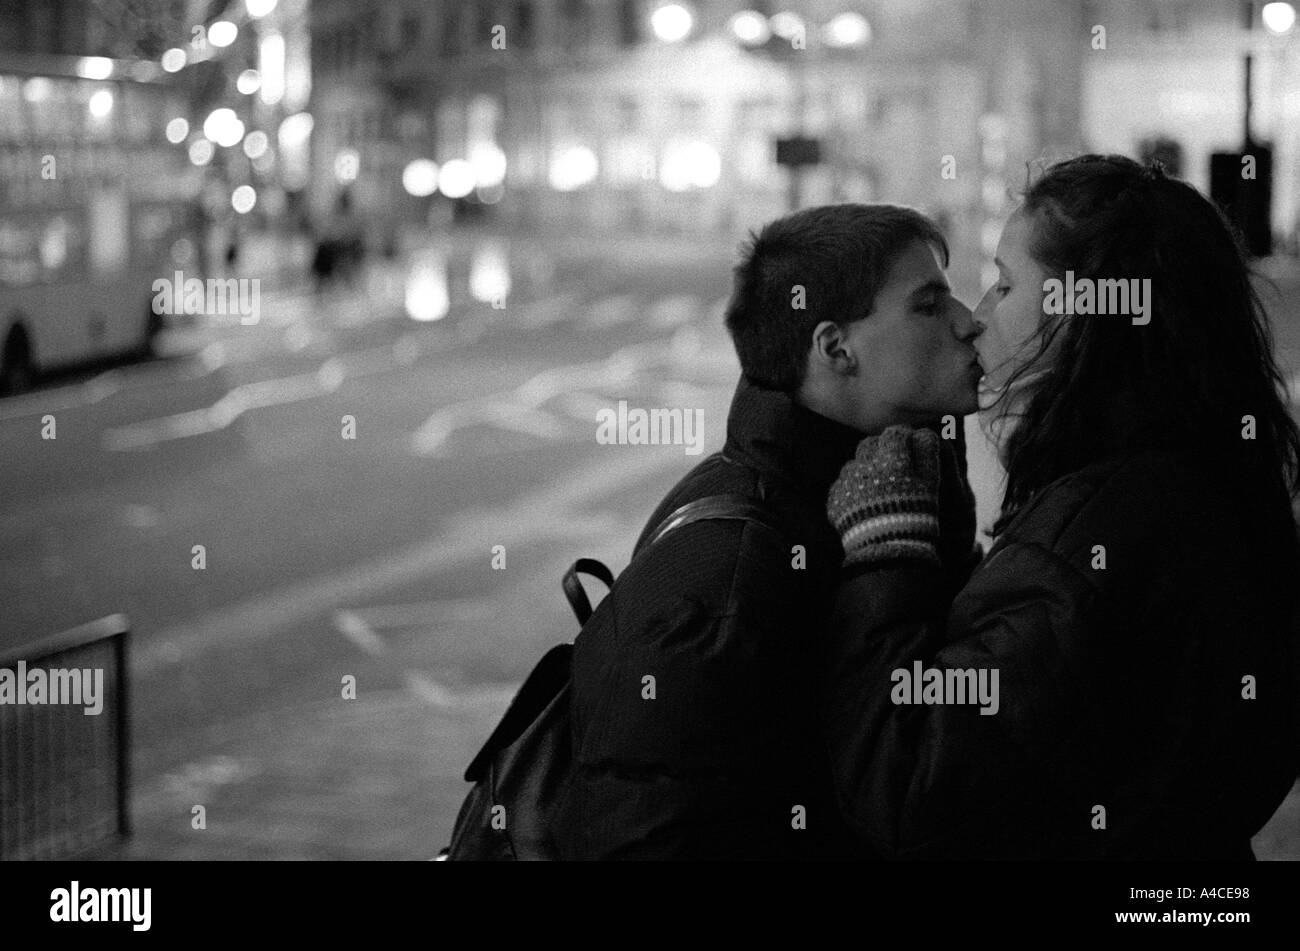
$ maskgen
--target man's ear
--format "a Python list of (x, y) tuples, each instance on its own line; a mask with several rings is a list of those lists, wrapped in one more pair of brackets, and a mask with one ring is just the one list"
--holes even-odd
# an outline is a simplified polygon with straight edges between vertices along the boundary
[(856, 367), (856, 358), (852, 351), (843, 328), (835, 322), (827, 320), (817, 324), (812, 333), (812, 343), (808, 359), (811, 364), (818, 364), (833, 373), (844, 375), (852, 372)]

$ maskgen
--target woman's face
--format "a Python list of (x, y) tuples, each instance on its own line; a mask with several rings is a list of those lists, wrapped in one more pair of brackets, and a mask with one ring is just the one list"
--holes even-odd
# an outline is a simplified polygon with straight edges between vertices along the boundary
[(1008, 220), (999, 241), (995, 260), (999, 274), (997, 282), (985, 293), (974, 313), (974, 320), (986, 327), (975, 342), (985, 374), (981, 388), (995, 393), (1001, 391), (1018, 369), (1038, 355), (1039, 343), (1034, 339), (1044, 318), (1044, 282), (1052, 275), (1032, 258), (1029, 247), (1032, 219), (1023, 209), (1017, 209)]

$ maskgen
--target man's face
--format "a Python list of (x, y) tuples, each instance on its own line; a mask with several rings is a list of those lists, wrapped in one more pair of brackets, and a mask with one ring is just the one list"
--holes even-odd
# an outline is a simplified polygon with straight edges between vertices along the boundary
[(960, 417), (975, 411), (981, 372), (973, 342), (979, 331), (970, 310), (954, 298), (935, 248), (917, 239), (897, 257), (869, 315), (845, 326), (847, 342), (858, 361), (858, 371), (853, 377), (851, 398), (860, 430), (870, 432), (896, 423), (919, 425), (949, 414)]

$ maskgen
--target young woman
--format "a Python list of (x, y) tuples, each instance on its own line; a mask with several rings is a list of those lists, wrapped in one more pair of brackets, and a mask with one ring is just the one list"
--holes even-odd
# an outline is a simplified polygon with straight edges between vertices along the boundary
[(1053, 165), (1029, 190), (1006, 226), (998, 248), (999, 279), (974, 312), (986, 329), (977, 341), (1007, 485), (993, 547), (952, 601), (942, 591), (939, 512), (951, 510), (935, 433), (896, 427), (864, 440), (829, 495), (828, 511), (842, 538), (846, 566), (827, 646), (824, 710), (840, 805), (858, 835), (883, 856), (900, 857), (1196, 859), (1253, 858), (1249, 839), (1270, 817), (1297, 777), (1295, 613), (1300, 564), (1291, 500), (1300, 486), (1300, 435), (1288, 414), (1266, 322), (1240, 248), (1215, 207), (1191, 187), (1123, 157), (1090, 155)]

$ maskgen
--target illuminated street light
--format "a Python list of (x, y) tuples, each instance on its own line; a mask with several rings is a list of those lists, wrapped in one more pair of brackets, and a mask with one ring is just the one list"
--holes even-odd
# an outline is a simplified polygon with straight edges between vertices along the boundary
[(219, 48), (227, 47), (234, 42), (238, 34), (238, 28), (233, 22), (222, 20), (213, 23), (208, 29), (207, 38), (212, 45)]
[(511, 288), (511, 281), (508, 256), (505, 247), (499, 242), (488, 242), (475, 249), (471, 262), (469, 282), (471, 296), (476, 300), (487, 303), (505, 300), (509, 295)]
[(236, 81), (236, 87), (239, 93), (246, 95), (251, 95), (259, 89), (261, 84), (260, 76), (257, 70), (251, 69), (246, 69), (240, 73)]
[(289, 116), (282, 122), (278, 132), (281, 148), (292, 148), (304, 145), (310, 137), (314, 127), (314, 118), (308, 113), (302, 112)]
[(114, 99), (112, 91), (107, 89), (100, 89), (91, 96), (88, 105), (91, 115), (97, 118), (104, 118), (113, 110)]
[(205, 138), (200, 138), (191, 143), (188, 152), (191, 163), (197, 166), (204, 166), (210, 162), (214, 154), (215, 149), (212, 142)]
[(402, 175), (403, 188), (411, 195), (415, 197), (426, 197), (432, 195), (437, 189), (438, 185), (439, 171), (437, 164), (430, 159), (417, 159), (410, 162), (405, 168)]
[(174, 144), (179, 144), (185, 140), (189, 133), (189, 123), (185, 118), (181, 117), (171, 119), (166, 127), (165, 132), (167, 140)]
[(683, 192), (698, 188), (709, 188), (718, 182), (721, 170), (721, 160), (717, 151), (707, 143), (696, 141), (679, 141), (669, 145), (665, 150), (660, 170), (660, 182), (668, 191)]
[(827, 45), (836, 48), (851, 48), (865, 46), (871, 40), (871, 28), (865, 17), (852, 11), (836, 15), (823, 29), (822, 36)]
[(250, 17), (255, 19), (265, 16), (274, 10), (277, 5), (278, 0), (245, 0), (245, 7)]
[(760, 46), (768, 41), (771, 34), (766, 17), (754, 10), (745, 10), (738, 13), (731, 19), (730, 27), (734, 36), (743, 44), (749, 46)]
[(557, 152), (552, 161), (549, 174), (549, 180), (552, 187), (559, 191), (574, 191), (594, 181), (599, 171), (598, 158), (592, 150), (584, 146), (571, 146)]
[(220, 108), (213, 111), (204, 122), (203, 131), (206, 138), (223, 147), (231, 147), (239, 143), (243, 138), (245, 129), (244, 125), (231, 108)]
[(257, 159), (265, 154), (269, 146), (269, 139), (265, 132), (259, 130), (248, 133), (243, 142), (243, 149), (248, 158)]
[(250, 185), (241, 185), (234, 190), (231, 197), (231, 205), (238, 214), (246, 214), (255, 206), (257, 198), (256, 192)]
[(470, 148), (469, 161), (474, 170), (476, 185), (483, 188), (489, 188), (502, 184), (506, 173), (507, 160), (503, 151), (492, 142), (481, 142)]
[(262, 36), (259, 46), (259, 75), (261, 83), (261, 101), (268, 105), (277, 105), (284, 96), (286, 79), (286, 52), (285, 41), (282, 35), (273, 32)]
[(1264, 25), (1269, 32), (1275, 35), (1283, 35), (1290, 32), (1296, 22), (1296, 11), (1290, 2), (1270, 2), (1263, 7), (1261, 15)]
[(343, 149), (337, 153), (334, 162), (334, 172), (337, 181), (342, 184), (347, 184), (356, 180), (359, 173), (359, 155), (355, 149)]
[(473, 167), (468, 161), (461, 159), (455, 159), (445, 163), (440, 173), (438, 185), (439, 190), (444, 196), (454, 199), (464, 198), (472, 192), (475, 186), (475, 175)]
[(407, 276), (405, 292), (405, 306), (407, 314), (414, 320), (426, 322), (439, 320), (446, 316), (449, 308), (449, 299), (445, 261), (435, 252), (429, 252), (426, 256), (415, 262)]
[(693, 27), (694, 19), (690, 11), (682, 5), (673, 3), (662, 6), (655, 10), (651, 17), (651, 27), (656, 37), (665, 42), (677, 42), (685, 39)]
[(77, 75), (83, 78), (94, 80), (103, 80), (109, 78), (113, 72), (113, 61), (105, 57), (90, 56), (80, 58), (77, 63), (76, 68)]
[(174, 73), (179, 71), (186, 65), (187, 59), (187, 54), (183, 49), (177, 48), (171, 48), (164, 52), (161, 58), (161, 65), (164, 70), (169, 73)]

